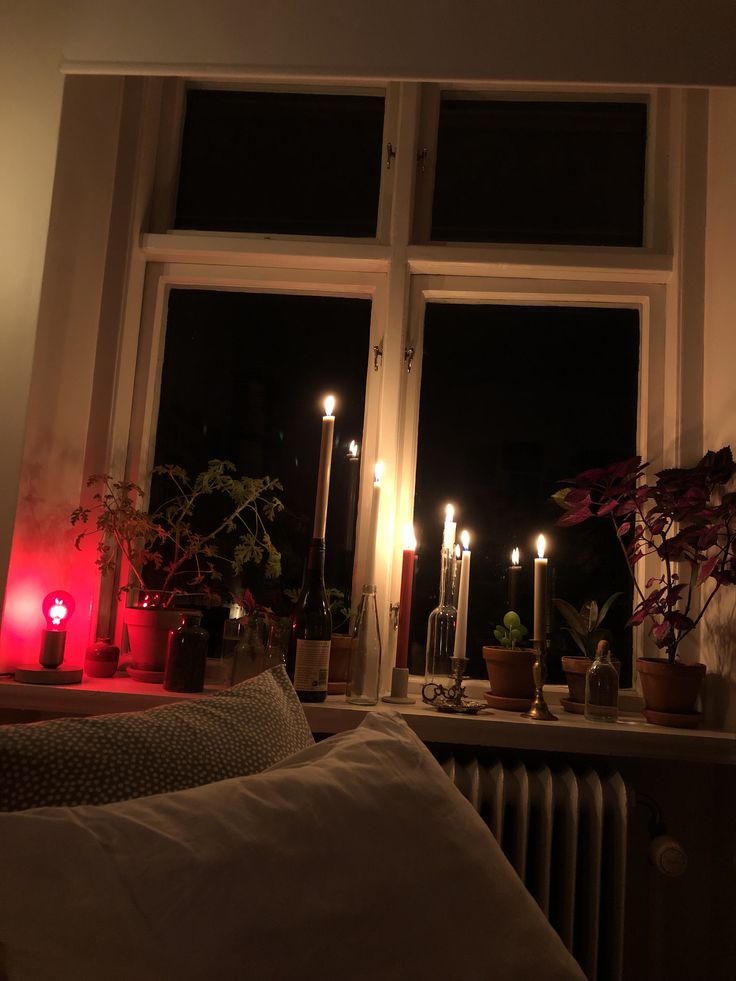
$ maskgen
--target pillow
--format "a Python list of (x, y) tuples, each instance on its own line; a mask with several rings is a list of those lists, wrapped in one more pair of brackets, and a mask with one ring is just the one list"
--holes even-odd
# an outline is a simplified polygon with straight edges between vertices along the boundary
[(314, 743), (306, 717), (282, 665), (234, 687), (206, 698), (185, 700), (139, 712), (77, 719), (65, 719), (0, 727), (0, 812), (41, 806), (100, 804), (177, 790), (227, 778), (260, 772), (287, 756)]
[(0, 941), (6, 943), (9, 981), (207, 981), (220, 978), (260, 981), (477, 981), (528, 981), (542, 970), (547, 981), (584, 977), (514, 872), (485, 824), (398, 715), (381, 711), (369, 715), (358, 729), (331, 737), (259, 774), (165, 795), (99, 807), (45, 809), (0, 815)]

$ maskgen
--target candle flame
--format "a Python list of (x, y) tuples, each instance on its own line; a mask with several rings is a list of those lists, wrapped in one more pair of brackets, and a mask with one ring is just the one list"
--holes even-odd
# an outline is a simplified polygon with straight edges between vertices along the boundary
[(349, 447), (349, 454), (353, 457), (358, 457), (358, 444), (355, 440), (351, 440)]
[(376, 461), (374, 472), (375, 476), (375, 483), (379, 485), (381, 481), (384, 474), (385, 466), (383, 461)]
[(447, 503), (445, 511), (445, 522), (452, 522), (454, 517), (454, 505)]
[(325, 415), (327, 418), (333, 415), (335, 404), (335, 399), (333, 395), (328, 395), (325, 399), (324, 403)]
[(416, 546), (417, 544), (413, 525), (407, 524), (404, 530), (404, 549), (416, 550)]
[(517, 547), (512, 550), (511, 557), (512, 565), (517, 566), (520, 564), (520, 553), (518, 547)]
[(537, 540), (537, 549), (539, 558), (544, 558), (546, 543), (544, 535), (540, 534)]
[(460, 537), (462, 544), (464, 550), (468, 550), (469, 546), (470, 536), (468, 530), (463, 530)]

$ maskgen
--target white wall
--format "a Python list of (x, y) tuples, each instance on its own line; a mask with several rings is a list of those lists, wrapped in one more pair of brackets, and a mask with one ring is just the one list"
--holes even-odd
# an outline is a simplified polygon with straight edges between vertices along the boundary
[[(26, 0), (5, 8), (0, 21), (0, 195), (2, 219), (0, 318), (0, 449), (3, 465), (0, 480), (0, 592), (3, 599), (19, 499), (22, 511), (33, 505), (33, 467), (44, 467), (52, 494), (54, 473), (40, 451), (44, 443), (60, 455), (72, 428), (74, 445), (64, 459), (62, 501), (68, 488), (81, 485), (83, 474), (82, 420), (78, 410), (64, 403), (65, 389), (72, 399), (85, 394), (93, 341), (88, 322), (58, 333), (54, 305), (66, 285), (49, 265), (46, 281), (50, 302), (39, 317), (62, 94), (61, 62), (68, 70), (185, 73), (207, 65), (210, 71), (287, 75), (294, 72), (328, 76), (401, 77), (736, 85), (736, 4), (729, 0), (672, 3), (668, 0), (597, 2), (532, 0), (473, 2), (469, 0), (274, 0), (251, 2), (240, 0), (126, 0)], [(710, 118), (713, 187), (709, 199), (707, 310), (704, 411), (707, 444), (730, 441), (736, 421), (733, 387), (724, 345), (733, 356), (733, 269), (736, 265), (734, 186), (734, 92), (714, 91)], [(55, 377), (45, 349), (32, 367), (37, 336), (59, 344), (70, 370), (48, 403), (41, 402), (45, 384)], [(37, 564), (52, 569), (55, 547), (48, 523), (38, 537)], [(94, 229), (94, 207), (104, 228), (106, 202), (99, 200), (88, 214)], [(61, 213), (61, 243), (70, 218)], [(95, 266), (94, 247), (83, 260)], [(25, 428), (29, 404), (32, 409), (27, 435)], [(75, 362), (74, 346), (84, 354)]]
[[(736, 90), (722, 90), (711, 93), (708, 136), (708, 187), (705, 278), (706, 291), (704, 361), (704, 441), (706, 448), (717, 449), (729, 443), (736, 451)], [(719, 595), (717, 609), (708, 612), (708, 642), (702, 645), (702, 653), (709, 670), (704, 705), (710, 724), (736, 730), (736, 599), (736, 586)]]

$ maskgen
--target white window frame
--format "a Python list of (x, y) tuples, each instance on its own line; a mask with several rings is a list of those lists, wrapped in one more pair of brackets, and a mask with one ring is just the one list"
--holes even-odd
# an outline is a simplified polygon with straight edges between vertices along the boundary
[[(388, 82), (385, 87), (384, 147), (390, 141), (397, 151), (388, 168), (383, 164), (376, 240), (170, 231), (186, 90), (183, 79), (171, 79), (157, 85), (146, 105), (146, 152), (153, 179), (139, 181), (135, 211), (141, 221), (132, 264), (144, 273), (145, 285), (132, 283), (119, 355), (120, 377), (112, 405), (113, 456), (125, 459), (128, 478), (141, 480), (152, 459), (168, 290), (173, 286), (372, 298), (370, 351), (375, 344), (382, 352), (378, 372), (367, 359), (365, 421), (354, 583), (359, 589), (367, 558), (367, 533), (374, 460), (381, 458), (386, 465), (380, 515), (377, 563), (382, 634), (388, 639), (384, 656), (384, 684), (392, 663), (394, 631), (389, 626), (389, 604), (398, 600), (402, 546), (400, 530), (413, 513), (423, 323), (426, 301), (634, 307), (640, 311), (642, 340), (638, 438), (641, 455), (656, 462), (675, 463), (680, 436), (682, 336), (678, 281), (673, 252), (684, 194), (680, 163), (684, 141), (684, 95), (667, 91), (636, 90), (631, 97), (650, 103), (645, 246), (636, 248), (421, 243), (413, 233), (420, 224), (427, 191), (417, 187), (418, 152), (439, 106), (439, 92), (448, 87), (467, 91), (468, 86)], [(492, 97), (627, 98), (627, 93), (596, 86), (531, 87), (486, 85)], [(356, 84), (320, 85), (319, 91), (356, 92)], [(135, 373), (122, 354), (138, 350)], [(280, 86), (247, 82), (242, 88), (272, 90)], [(290, 91), (315, 91), (315, 86), (288, 85)], [(407, 353), (414, 348), (412, 371), (408, 371)]]

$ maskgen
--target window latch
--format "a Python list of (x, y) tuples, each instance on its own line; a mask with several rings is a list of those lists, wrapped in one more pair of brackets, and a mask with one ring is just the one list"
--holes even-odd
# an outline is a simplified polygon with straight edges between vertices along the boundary
[(426, 166), (429, 154), (429, 147), (423, 147), (417, 154), (417, 165), (419, 173), (424, 173), (426, 169)]
[(406, 366), (407, 373), (411, 373), (415, 352), (415, 348), (412, 346), (410, 346), (405, 349), (404, 355), (404, 359)]
[(373, 345), (374, 358), (373, 363), (374, 371), (378, 371), (379, 367), (379, 362), (382, 363), (383, 352), (382, 345)]
[(393, 159), (396, 157), (396, 148), (390, 141), (386, 145), (386, 168), (390, 170)]

